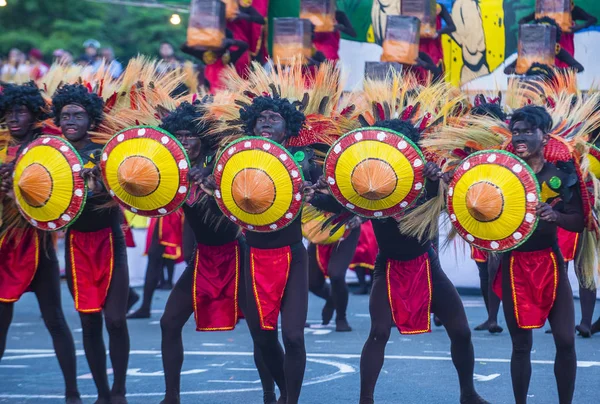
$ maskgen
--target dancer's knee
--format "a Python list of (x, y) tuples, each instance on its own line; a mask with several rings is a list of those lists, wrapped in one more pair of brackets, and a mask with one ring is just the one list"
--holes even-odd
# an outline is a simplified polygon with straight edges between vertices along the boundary
[(304, 330), (302, 329), (300, 330), (296, 330), (288, 331), (283, 333), (283, 340), (286, 352), (301, 352), (305, 350)]
[(107, 331), (108, 331), (109, 335), (122, 335), (127, 333), (127, 324), (126, 317), (121, 315), (117, 316), (111, 316), (107, 315), (105, 318)]
[(369, 336), (369, 339), (375, 342), (381, 342), (386, 343), (389, 339), (391, 334), (391, 330), (390, 325), (376, 324), (372, 324)]

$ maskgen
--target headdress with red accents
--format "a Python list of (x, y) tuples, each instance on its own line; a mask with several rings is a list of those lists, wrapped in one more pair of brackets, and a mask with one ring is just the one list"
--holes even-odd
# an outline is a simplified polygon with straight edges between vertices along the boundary
[[(112, 77), (110, 65), (103, 65), (94, 73), (62, 65), (53, 65), (48, 75), (43, 78), (39, 85), (44, 91), (46, 98), (51, 99), (63, 86), (76, 84), (86, 89), (88, 93), (93, 94), (103, 101), (102, 117), (97, 126), (90, 134), (93, 141), (99, 144), (104, 144), (116, 133), (128, 127), (139, 125), (149, 125), (158, 126), (165, 111), (174, 110), (184, 98), (172, 95), (182, 80), (181, 74), (177, 70), (163, 73), (158, 69), (156, 61), (140, 56), (130, 61), (122, 76), (116, 79)], [(46, 120), (43, 131), (49, 134), (60, 135), (60, 129), (50, 120)]]
[(309, 80), (305, 77), (300, 63), (293, 63), (289, 66), (284, 66), (271, 64), (271, 70), (264, 69), (260, 64), (254, 63), (246, 79), (242, 79), (232, 71), (225, 80), (226, 89), (217, 95), (208, 109), (210, 115), (206, 119), (214, 119), (218, 121), (210, 135), (229, 134), (223, 138), (222, 145), (243, 136), (251, 135), (257, 114), (267, 109), (281, 109), (288, 125), (289, 137), (287, 145), (291, 147), (303, 147), (317, 144), (330, 145), (341, 133), (341, 125), (342, 117), (349, 115), (353, 109), (349, 107), (342, 113), (336, 112), (343, 89), (340, 68), (330, 63), (323, 63)]

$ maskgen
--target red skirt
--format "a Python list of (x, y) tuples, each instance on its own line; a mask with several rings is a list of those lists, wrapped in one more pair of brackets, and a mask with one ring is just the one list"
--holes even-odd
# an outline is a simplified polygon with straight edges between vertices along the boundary
[(114, 254), (113, 233), (111, 227), (94, 232), (81, 232), (69, 229), (67, 244), (67, 253), (71, 268), (75, 306), (76, 310), (83, 313), (89, 313), (100, 312), (103, 308), (111, 281), (114, 267)]
[(316, 260), (319, 267), (324, 276), (328, 277), (328, 266), (331, 255), (335, 247), (337, 247), (338, 243), (332, 243), (334, 244), (320, 245), (316, 245)]
[(349, 267), (352, 269), (359, 266), (370, 269), (374, 269), (375, 260), (378, 253), (378, 245), (373, 230), (371, 221), (367, 221), (361, 225), (361, 231), (357, 247), (352, 261)]
[(11, 303), (19, 300), (22, 295), (27, 291), (36, 273), (39, 264), (40, 244), (39, 236), (36, 230), (32, 228), (25, 229), (16, 229), (8, 232), (0, 238), (0, 302)]
[(570, 232), (558, 226), (557, 231), (558, 244), (562, 254), (565, 262), (569, 262), (574, 260), (576, 258), (578, 241), (579, 241), (579, 233)]
[(431, 317), (432, 283), (429, 253), (426, 253), (410, 261), (399, 261), (388, 259), (386, 269), (388, 297), (391, 309), (393, 320), (401, 334), (415, 334), (431, 332)]
[(252, 280), (253, 292), (259, 315), (261, 328), (264, 330), (276, 330), (282, 300), (290, 270), (292, 255), (290, 246), (286, 246), (278, 249), (264, 249), (250, 248), (250, 269)]
[(208, 246), (201, 244), (197, 245), (196, 254), (194, 262), (194, 280), (193, 285), (194, 307), (194, 315), (197, 331), (225, 331), (234, 329), (238, 319), (238, 294), (240, 274), (240, 247), (238, 241), (233, 242), (220, 246)]
[(519, 327), (525, 329), (540, 328), (544, 325), (555, 300), (559, 276), (559, 268), (557, 258), (551, 247), (544, 250), (529, 252), (512, 251), (509, 267), (515, 318)]

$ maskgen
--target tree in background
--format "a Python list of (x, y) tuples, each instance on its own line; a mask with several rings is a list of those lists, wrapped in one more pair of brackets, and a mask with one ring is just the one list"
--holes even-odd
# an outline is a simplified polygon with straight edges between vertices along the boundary
[(187, 15), (183, 15), (180, 25), (171, 25), (168, 20), (173, 12), (165, 9), (136, 7), (111, 4), (102, 4), (81, 0), (9, 0), (7, 6), (0, 8), (0, 25), (2, 33), (0, 37), (0, 57), (4, 57), (12, 47), (16, 47), (27, 52), (33, 48), (40, 48), (48, 61), (54, 50), (60, 48), (70, 51), (76, 57), (83, 53), (82, 43), (87, 39), (93, 38), (101, 42), (102, 46), (109, 46), (113, 48), (118, 59), (124, 61), (138, 54), (157, 55), (160, 41), (169, 41), (177, 48), (185, 42), (187, 22)]

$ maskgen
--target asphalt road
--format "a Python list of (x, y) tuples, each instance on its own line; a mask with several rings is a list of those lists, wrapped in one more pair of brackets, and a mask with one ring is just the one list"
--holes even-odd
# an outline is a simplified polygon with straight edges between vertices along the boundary
[[(192, 319), (184, 328), (184, 344), (186, 353), (182, 377), (182, 402), (220, 404), (231, 403), (262, 404), (261, 388), (251, 355), (251, 339), (243, 320), (233, 332), (213, 333), (196, 333)], [(458, 382), (450, 357), (448, 337), (442, 328), (435, 328), (430, 335), (401, 336), (395, 329), (386, 350), (386, 360), (376, 388), (376, 403), (434, 404), (458, 403)], [(9, 333), (6, 353), (0, 365), (0, 402), (15, 403), (63, 403), (63, 380), (53, 352), (50, 338), (41, 320), (35, 297), (28, 293), (16, 305), (13, 323)], [(357, 403), (359, 394), (359, 363), (360, 353), (369, 331), (368, 296), (350, 296), (349, 320), (355, 331), (348, 333), (336, 333), (331, 327), (306, 329), (308, 359), (301, 403)], [(149, 320), (130, 320), (131, 351), (128, 381), (128, 398), (130, 403), (158, 403), (162, 398), (164, 387), (161, 358), (159, 320), (169, 292), (158, 291), (154, 300), (153, 318)], [(511, 346), (507, 330), (501, 334), (493, 335), (486, 332), (472, 332), (476, 358), (475, 383), (480, 394), (492, 403), (513, 403), (509, 369)], [(530, 403), (558, 403), (553, 371), (554, 346), (551, 336), (538, 329), (534, 334), (533, 369), (530, 392)], [(599, 403), (598, 382), (600, 378), (600, 335), (586, 340), (577, 337), (578, 370), (575, 403)], [(80, 389), (87, 403), (95, 402), (95, 389), (83, 352), (80, 323), (65, 285), (63, 285), (63, 305), (75, 338), (78, 355), (78, 373)], [(483, 321), (485, 314), (482, 298), (475, 296), (465, 296), (464, 301), (471, 328)], [(319, 323), (322, 301), (311, 295), (308, 320)], [(577, 322), (580, 310), (576, 301)], [(598, 303), (596, 314), (600, 314)]]

